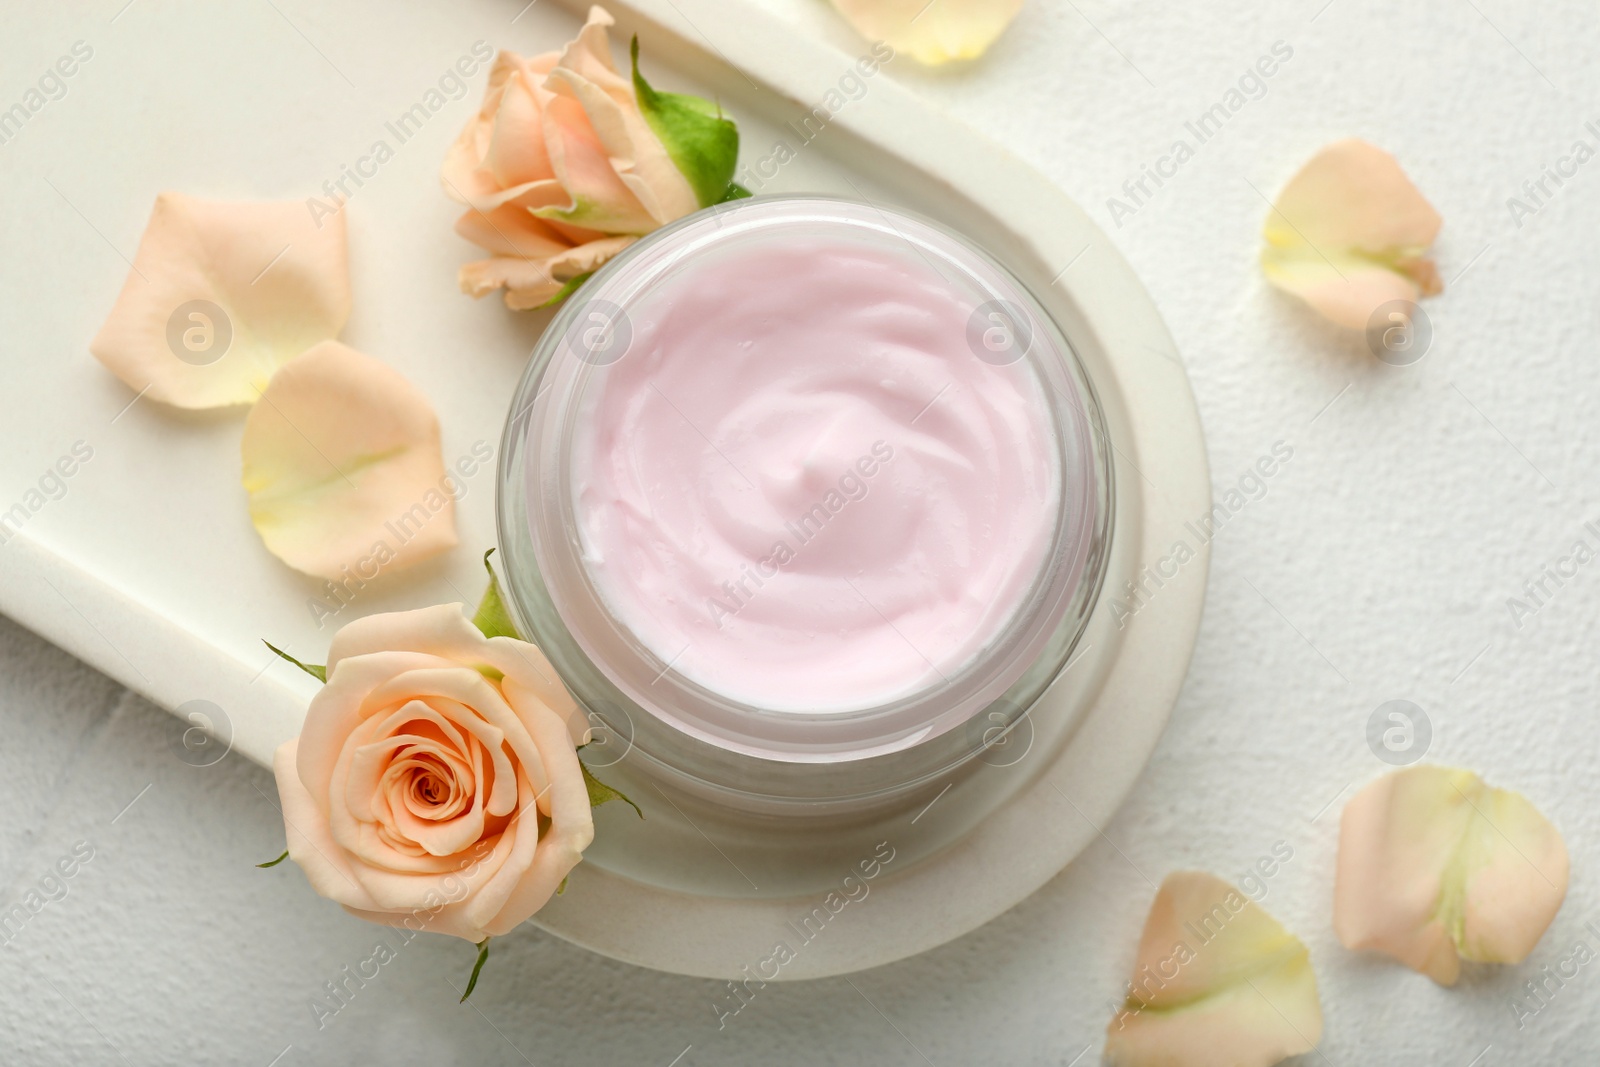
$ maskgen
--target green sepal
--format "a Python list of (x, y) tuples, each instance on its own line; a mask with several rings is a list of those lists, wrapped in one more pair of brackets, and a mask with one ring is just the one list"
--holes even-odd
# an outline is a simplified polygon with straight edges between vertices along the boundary
[(275, 654), (284, 660), (294, 665), (321, 682), (326, 683), (327, 679), (327, 669), (324, 665), (306, 664), (268, 642), (263, 640), (264, 644)]
[(536, 306), (535, 310), (551, 307), (561, 302), (592, 276), (593, 272), (589, 271), (578, 275), (564, 283), (560, 290), (547, 301)]
[(637, 804), (622, 792), (599, 781), (580, 758), (580, 763), (591, 807), (597, 807), (612, 800), (621, 800), (633, 808), (640, 818), (644, 818), (642, 811)]
[(262, 869), (274, 867), (281, 863), (289, 857), (289, 852), (287, 849), (279, 856), (271, 861), (255, 864), (256, 867)]
[(718, 203), (726, 203), (752, 197), (753, 193), (747, 188), (736, 182), (730, 182)]
[(636, 35), (631, 42), (632, 79), (641, 112), (652, 130), (661, 141), (673, 163), (689, 183), (702, 207), (722, 202), (728, 194), (737, 164), (739, 137), (736, 123), (724, 117), (717, 105), (698, 97), (655, 91), (639, 71), (639, 42)]
[(464, 1003), (474, 990), (481, 972), (488, 958), (490, 938), (486, 937), (483, 941), (477, 944), (478, 952), (477, 958), (465, 990), (457, 1003)]
[(497, 577), (488, 559), (496, 551), (492, 548), (484, 554), (483, 562), (489, 578), (489, 583), (472, 620), (473, 624), (488, 638), (505, 637), (521, 640), (502, 598)]

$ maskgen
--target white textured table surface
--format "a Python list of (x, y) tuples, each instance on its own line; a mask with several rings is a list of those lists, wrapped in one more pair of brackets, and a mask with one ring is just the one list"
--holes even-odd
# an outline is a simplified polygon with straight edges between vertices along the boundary
[[(293, 869), (253, 870), (283, 845), (268, 774), (234, 757), (202, 770), (174, 757), (178, 722), (14, 626), (0, 621), (0, 765), (11, 801), (0, 827), (0, 906), (19, 901), (76, 847), (93, 856), (0, 949), (0, 1061), (50, 1064), (434, 1062), (483, 1064), (1094, 1063), (1156, 881), (1180, 866), (1237, 876), (1281, 840), (1295, 855), (1270, 881), (1264, 905), (1311, 945), (1328, 1023), (1317, 1064), (1591, 1064), (1600, 1045), (1600, 976), (1586, 968), (1519, 1030), (1511, 1004), (1528, 976), (1568, 954), (1599, 914), (1600, 788), (1591, 767), (1600, 750), (1594, 641), (1600, 634), (1600, 565), (1582, 568), (1517, 628), (1505, 603), (1581, 537), (1600, 511), (1589, 481), (1600, 457), (1600, 364), (1593, 339), (1600, 324), (1600, 162), (1588, 162), (1538, 206), (1521, 189), (1600, 128), (1600, 19), (1589, 2), (1436, 0), (1403, 8), (1377, 0), (1195, 5), (1033, 0), (1010, 34), (972, 70), (931, 76), (898, 61), (889, 70), (1045, 171), (1100, 219), (1153, 291), (1191, 368), (1220, 494), (1282, 440), (1294, 455), (1217, 537), (1204, 630), (1170, 730), (1130, 801), (1081, 860), (1013, 912), (941, 950), (853, 978), (768, 987), (720, 1032), (712, 1004), (722, 987), (613, 964), (531, 930), (501, 940), (470, 1004), (454, 1003), (472, 954), (460, 943), (418, 938), (319, 1030), (308, 1002), (372, 952), (375, 931), (315, 897)], [(1385, 768), (1367, 748), (1367, 718), (1387, 699), (1417, 701), (1434, 725), (1429, 758), (1469, 766), (1532, 797), (1561, 827), (1573, 856), (1573, 888), (1553, 927), (1525, 966), (1472, 973), (1456, 990), (1337, 946), (1329, 921), (1338, 802)], [(1436, 340), (1419, 365), (1397, 370), (1264, 286), (1253, 263), (1264, 201), (1322, 143), (1358, 134), (1394, 152), (1447, 221), (1438, 251), (1447, 293), (1429, 304)], [(286, 107), (312, 107), (337, 81), (320, 51), (374, 65), (357, 31), (300, 0), (239, 9), (239, 32), (280, 35), (283, 69), (250, 75), (282, 86)], [(4, 14), (0, 99), (17, 99), (61, 50), (18, 9)], [(168, 4), (111, 0), (77, 16), (109, 76), (134, 77), (117, 26), (164, 13)], [(1185, 129), (1280, 40), (1294, 56), (1203, 145)], [(860, 49), (817, 0), (762, 0), (806, 31)], [(1137, 204), (1122, 189), (1184, 137), (1196, 151), (1175, 176)], [(59, 313), (99, 320), (80, 292), (60, 292), (58, 307), (26, 306), (0, 292), (3, 318)], [(0, 147), (0, 170), (26, 169), (48, 126)], [(86, 75), (54, 109), (89, 108), (114, 88)], [(535, 51), (509, 20), (493, 44)], [(84, 352), (7, 352), (7, 359), (86, 359)], [(1105, 202), (1114, 195), (1138, 210), (1115, 228)], [(1506, 201), (1516, 195), (1539, 209), (1517, 222)], [(38, 205), (0, 204), (6, 227)], [(94, 129), (82, 113), (53, 135)]]

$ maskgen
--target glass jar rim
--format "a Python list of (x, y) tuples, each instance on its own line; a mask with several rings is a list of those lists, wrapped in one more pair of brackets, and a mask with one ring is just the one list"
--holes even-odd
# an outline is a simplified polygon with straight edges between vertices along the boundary
[[(1023, 283), (974, 243), (938, 223), (898, 209), (829, 197), (761, 197), (706, 209), (648, 235), (608, 263), (558, 312), (535, 348), (512, 405), (500, 458), (500, 539), (507, 566), (508, 600), (531, 639), (545, 648), (583, 705), (654, 758), (695, 765), (706, 748), (775, 765), (834, 764), (876, 760), (945, 739), (941, 767), (973, 753), (975, 740), (958, 729), (985, 710), (1005, 703), (1007, 722), (1021, 716), (1066, 663), (1097, 593), (1109, 534), (1111, 479), (1097, 399), (1068, 339)], [(575, 531), (571, 479), (572, 419), (584, 394), (612, 362), (608, 326), (687, 258), (743, 242), (792, 239), (799, 233), (909, 245), (941, 273), (951, 271), (969, 293), (981, 294), (1029, 338), (1017, 357), (1040, 385), (1056, 447), (1057, 510), (1051, 546), (1027, 596), (989, 649), (957, 674), (886, 704), (829, 712), (790, 713), (746, 705), (677, 672), (609, 611), (583, 564)], [(583, 332), (598, 313), (604, 330)], [(976, 741), (987, 744), (992, 725)]]

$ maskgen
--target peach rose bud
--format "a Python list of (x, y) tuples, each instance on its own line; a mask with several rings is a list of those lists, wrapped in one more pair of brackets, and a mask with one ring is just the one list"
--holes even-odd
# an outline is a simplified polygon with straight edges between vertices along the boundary
[(1125, 1003), (1108, 1024), (1105, 1061), (1123, 1067), (1264, 1067), (1313, 1049), (1321, 1038), (1323, 1023), (1315, 978), (1306, 947), (1267, 913), (1226, 882), (1203, 872), (1175, 872), (1165, 879), (1151, 907), (1141, 938)]
[(600, 7), (592, 7), (582, 31), (563, 50), (526, 58), (507, 51), (496, 56), (480, 112), (467, 124), (448, 153), (440, 174), (445, 193), (470, 208), (456, 223), (457, 233), (490, 253), (490, 258), (465, 265), (459, 276), (462, 290), (477, 298), (504, 287), (507, 307), (526, 310), (556, 302), (633, 240), (698, 209), (744, 193), (731, 183), (739, 146), (736, 127), (705, 100), (654, 91), (638, 72), (636, 41), (631, 79), (613, 65), (607, 31), (614, 19)]
[(1442, 225), (1442, 219), (1411, 182), (1391, 155), (1361, 140), (1347, 139), (1327, 146), (1302, 167), (1281, 192), (1265, 222), (1261, 264), (1270, 283), (1298, 297), (1333, 322), (1352, 329), (1366, 329), (1376, 309), (1392, 300), (1414, 301), (1443, 291), (1436, 267), (1427, 254)]
[(240, 450), (251, 519), (269, 551), (297, 570), (337, 581), (353, 574), (368, 580), (381, 570), (404, 567), (456, 546), (454, 499), (445, 480), (438, 421), (427, 398), (392, 367), (335, 341), (325, 341), (286, 364), (271, 380), (247, 418)]
[(479, 944), (513, 929), (548, 902), (594, 837), (590, 801), (575, 746), (589, 740), (585, 719), (537, 647), (506, 636), (487, 637), (466, 618), (459, 603), (357, 619), (336, 633), (329, 651), (326, 683), (312, 700), (300, 736), (279, 748), (273, 761), (291, 857), (316, 891), (360, 918), (412, 931), (448, 934)]
[(1023, 0), (923, 0), (833, 0), (838, 10), (858, 32), (869, 40), (885, 42), (897, 53), (908, 54), (919, 63), (931, 65), (976, 58), (984, 53), (1020, 12)]
[(253, 403), (279, 367), (313, 345), (336, 336), (349, 316), (351, 300), (343, 215), (315, 225), (301, 202), (227, 203), (167, 192), (157, 199), (128, 276), (108, 318), (89, 346), (92, 354), (131, 388), (162, 402), (189, 409)]
[(1435, 766), (1419, 766), (1396, 771), (1368, 785), (1347, 804), (1341, 822), (1334, 910), (1334, 930), (1346, 948), (1382, 951), (1447, 987), (1458, 981), (1462, 960), (1515, 964), (1526, 959), (1559, 910), (1568, 887), (1569, 858), (1560, 833), (1528, 800), (1513, 792), (1491, 787), (1472, 771)]

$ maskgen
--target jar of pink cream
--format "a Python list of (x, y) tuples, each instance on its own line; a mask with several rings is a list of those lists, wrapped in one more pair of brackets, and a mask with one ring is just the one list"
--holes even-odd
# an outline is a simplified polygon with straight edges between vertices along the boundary
[(976, 244), (933, 221), (885, 206), (821, 197), (771, 197), (740, 201), (698, 213), (639, 240), (580, 286), (543, 333), (512, 402), (501, 453), (498, 508), (499, 560), (508, 603), (524, 635), (542, 647), (594, 724), (611, 774), (693, 810), (738, 812), (786, 826), (828, 826), (908, 804), (1003, 742), (1072, 660), (1102, 580), (1112, 512), (1112, 475), (1095, 394), (1066, 337), (1024, 285)]

